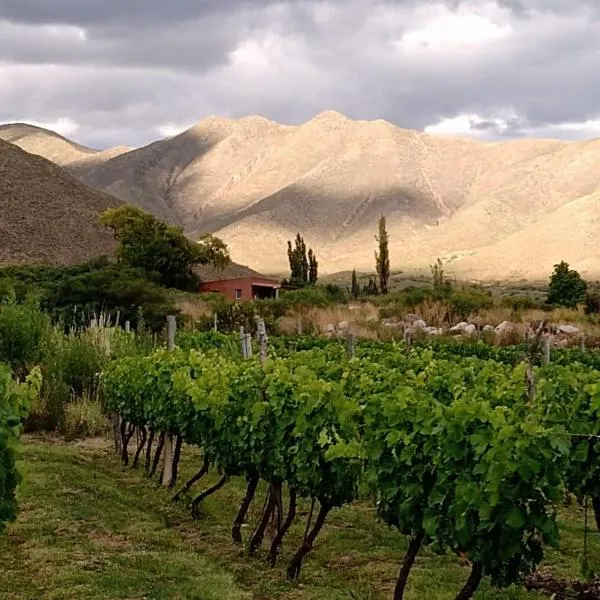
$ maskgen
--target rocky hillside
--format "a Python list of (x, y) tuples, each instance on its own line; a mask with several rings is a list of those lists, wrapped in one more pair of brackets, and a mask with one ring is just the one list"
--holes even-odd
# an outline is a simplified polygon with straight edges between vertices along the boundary
[(118, 200), (102, 192), (89, 188), (62, 169), (48, 160), (28, 153), (14, 145), (0, 139), (0, 264), (13, 264), (29, 262), (44, 262), (58, 264), (72, 264), (84, 261), (100, 255), (111, 253), (115, 247), (112, 235), (99, 224), (99, 216), (102, 211), (119, 204)]
[(393, 269), (424, 268), (438, 256), (448, 261), (447, 270), (461, 276), (484, 278), (546, 277), (553, 264), (564, 259), (587, 274), (600, 274), (600, 258), (589, 242), (600, 234), (600, 225), (595, 217), (600, 180), (600, 139), (578, 143), (549, 140), (523, 140), (495, 143), (435, 136), (399, 128), (383, 120), (357, 122), (335, 112), (326, 112), (299, 126), (284, 126), (257, 116), (233, 120), (211, 116), (181, 134), (129, 152), (96, 156), (93, 163), (77, 160), (67, 165), (86, 183), (144, 207), (184, 227), (192, 237), (204, 231), (217, 232), (230, 246), (233, 258), (268, 272), (287, 269), (286, 242), (299, 231), (317, 252), (322, 272), (372, 268), (376, 221), (381, 214), (387, 215)]

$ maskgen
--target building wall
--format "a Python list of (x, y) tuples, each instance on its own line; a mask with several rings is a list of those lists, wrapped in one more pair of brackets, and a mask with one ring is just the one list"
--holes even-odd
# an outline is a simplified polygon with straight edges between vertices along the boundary
[[(221, 293), (230, 299), (250, 300), (253, 299), (252, 290), (253, 285), (260, 285), (271, 286), (275, 288), (280, 287), (271, 280), (255, 278), (242, 278), (244, 279), (223, 280), (219, 281), (207, 282), (202, 283), (199, 289), (200, 293), (205, 293), (214, 292)], [(239, 298), (236, 294), (236, 289), (241, 296)]]

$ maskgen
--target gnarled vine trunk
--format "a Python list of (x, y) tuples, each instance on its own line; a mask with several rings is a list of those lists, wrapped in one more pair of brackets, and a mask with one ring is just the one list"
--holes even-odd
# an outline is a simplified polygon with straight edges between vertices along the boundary
[(211, 495), (216, 492), (224, 486), (228, 479), (228, 475), (223, 475), (221, 479), (214, 485), (203, 492), (196, 496), (192, 502), (191, 508), (192, 516), (196, 520), (199, 516), (199, 507), (203, 500)]
[(295, 488), (291, 487), (289, 491), (289, 504), (287, 516), (285, 521), (278, 531), (272, 542), (269, 554), (269, 560), (271, 567), (275, 566), (277, 559), (277, 554), (281, 545), (282, 541), (295, 519), (297, 510), (297, 493)]
[(595, 520), (598, 531), (600, 531), (600, 496), (597, 496), (592, 498), (592, 503), (594, 512)]
[(410, 572), (423, 542), (424, 535), (421, 533), (416, 536), (411, 538), (395, 587), (393, 599), (396, 600), (402, 600)]
[(473, 562), (471, 573), (465, 585), (456, 597), (455, 600), (470, 600), (477, 590), (483, 578), (483, 567), (481, 563)]
[(189, 491), (194, 484), (198, 481), (208, 472), (209, 466), (209, 459), (207, 455), (204, 456), (203, 464), (199, 471), (191, 478), (187, 481), (185, 485), (176, 493), (172, 500), (174, 502), (179, 501), (181, 497)]
[(314, 541), (323, 527), (327, 516), (332, 508), (329, 504), (321, 504), (319, 512), (315, 521), (315, 525), (305, 538), (303, 543), (291, 560), (287, 569), (287, 578), (294, 580), (299, 577), (304, 558), (309, 554), (313, 547)]
[(246, 518), (250, 506), (254, 498), (259, 481), (259, 476), (251, 476), (247, 478), (247, 486), (246, 493), (235, 519), (232, 528), (232, 538), (234, 543), (242, 544), (241, 528)]

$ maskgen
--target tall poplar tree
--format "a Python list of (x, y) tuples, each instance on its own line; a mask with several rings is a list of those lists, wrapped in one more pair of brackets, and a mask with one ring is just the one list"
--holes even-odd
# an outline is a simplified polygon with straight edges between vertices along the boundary
[(389, 241), (389, 238), (386, 227), (386, 218), (382, 215), (379, 221), (378, 228), (378, 234), (375, 239), (378, 243), (378, 248), (375, 252), (376, 269), (379, 279), (379, 292), (382, 294), (387, 294), (388, 290), (388, 284), (390, 272), (389, 249), (388, 245)]

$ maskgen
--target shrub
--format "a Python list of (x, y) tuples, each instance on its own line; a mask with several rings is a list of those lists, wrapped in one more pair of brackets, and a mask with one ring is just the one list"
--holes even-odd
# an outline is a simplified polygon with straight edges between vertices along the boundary
[(73, 401), (65, 406), (64, 415), (61, 430), (67, 440), (71, 440), (79, 438), (94, 437), (104, 435), (109, 430), (109, 424), (108, 420), (104, 414), (100, 402), (96, 399), (91, 399), (87, 397), (83, 397)]
[(452, 312), (455, 317), (462, 319), (467, 319), (470, 315), (475, 314), (483, 310), (493, 307), (494, 303), (493, 299), (490, 293), (478, 288), (466, 288), (466, 289), (454, 291), (448, 300)]
[(587, 292), (584, 298), (584, 310), (586, 315), (596, 314), (600, 314), (600, 290), (593, 290)]
[(22, 304), (17, 304), (14, 297), (0, 305), (0, 361), (9, 364), (18, 378), (23, 378), (32, 366), (40, 362), (41, 354), (41, 345), (43, 337), (50, 327), (49, 317), (41, 312), (39, 306), (32, 301)]

